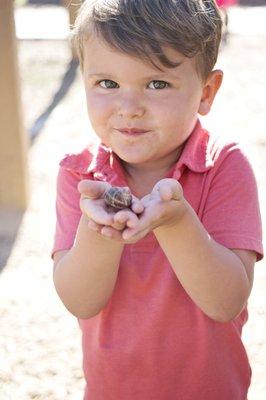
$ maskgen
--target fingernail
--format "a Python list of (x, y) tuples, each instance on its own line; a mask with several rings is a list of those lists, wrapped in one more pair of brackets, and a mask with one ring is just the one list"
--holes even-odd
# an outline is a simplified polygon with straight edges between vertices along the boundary
[(106, 232), (102, 231), (104, 232), (101, 232), (102, 235), (107, 237), (111, 237), (112, 235), (112, 233), (108, 231)]
[(129, 240), (132, 236), (133, 235), (128, 232), (124, 232), (122, 235), (123, 239), (125, 240)]

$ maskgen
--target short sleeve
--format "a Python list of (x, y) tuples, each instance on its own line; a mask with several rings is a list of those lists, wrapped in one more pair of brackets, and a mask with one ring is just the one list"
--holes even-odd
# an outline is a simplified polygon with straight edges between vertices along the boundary
[(77, 229), (81, 216), (81, 212), (79, 204), (80, 196), (77, 187), (80, 180), (79, 174), (60, 166), (57, 179), (56, 215), (56, 225), (53, 249), (51, 254), (52, 258), (56, 251), (63, 250), (67, 250), (71, 248), (74, 242)]
[(249, 250), (256, 252), (258, 262), (263, 256), (262, 233), (262, 226), (259, 205), (257, 185), (253, 170), (247, 158), (238, 146), (234, 146), (221, 156), (212, 178), (202, 217), (202, 222), (209, 233), (214, 240), (228, 248), (233, 248)]

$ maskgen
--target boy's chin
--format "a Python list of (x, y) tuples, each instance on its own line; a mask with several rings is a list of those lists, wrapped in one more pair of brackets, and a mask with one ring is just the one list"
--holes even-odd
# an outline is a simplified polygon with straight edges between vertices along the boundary
[(150, 161), (144, 158), (136, 157), (132, 156), (128, 156), (118, 155), (118, 156), (123, 163), (125, 163), (135, 165), (141, 164)]
[(140, 149), (130, 149), (124, 149), (130, 151), (123, 151), (123, 149), (119, 149), (114, 146), (112, 149), (113, 153), (115, 153), (118, 158), (125, 163), (136, 164), (142, 163), (149, 160), (149, 156), (146, 154), (140, 154), (142, 153), (138, 150)]
[(143, 156), (139, 154), (133, 155), (134, 154), (126, 155), (121, 153), (119, 154), (116, 153), (116, 154), (121, 161), (122, 163), (132, 165), (142, 165), (153, 161), (151, 158), (143, 155)]

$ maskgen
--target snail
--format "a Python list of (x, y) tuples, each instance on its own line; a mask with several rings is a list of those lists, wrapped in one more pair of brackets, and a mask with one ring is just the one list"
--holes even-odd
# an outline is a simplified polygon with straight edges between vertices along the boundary
[(104, 197), (104, 199), (107, 205), (111, 206), (117, 209), (121, 209), (130, 207), (132, 202), (132, 195), (128, 187), (112, 187), (106, 191)]

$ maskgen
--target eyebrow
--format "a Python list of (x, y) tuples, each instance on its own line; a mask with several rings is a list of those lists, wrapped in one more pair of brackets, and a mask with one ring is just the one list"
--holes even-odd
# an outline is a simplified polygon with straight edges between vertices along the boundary
[[(173, 74), (169, 73), (172, 69), (169, 69), (169, 71), (163, 71), (158, 74), (157, 74), (146, 76), (143, 77), (143, 81), (160, 80), (167, 76), (168, 77), (178, 79), (178, 77)], [(108, 74), (110, 73), (100, 72), (102, 73), (91, 73), (87, 74), (87, 78), (92, 78), (90, 79), (97, 78), (103, 78), (103, 77), (111, 80), (116, 79), (117, 79), (117, 77), (113, 75)], [(175, 67), (179, 67), (183, 62), (181, 62)]]
[[(168, 75), (170, 70), (171, 71), (174, 70), (174, 69), (179, 67), (183, 64), (185, 60), (183, 59), (181, 60), (176, 62), (176, 64), (173, 68), (169, 68), (165, 71), (160, 71), (159, 69), (160, 72), (156, 74), (144, 77), (143, 80), (145, 80), (158, 79), (162, 77), (162, 75)], [(88, 79), (89, 78), (106, 77), (112, 79), (110, 78), (114, 78), (114, 76), (104, 72), (99, 72), (101, 73), (91, 73), (87, 74)], [(172, 75), (171, 72), (170, 75)]]
[(102, 72), (104, 73), (96, 73), (98, 74), (94, 73), (88, 74), (87, 75), (88, 78), (91, 78), (104, 77), (102, 76), (110, 78), (113, 76), (109, 74)]

